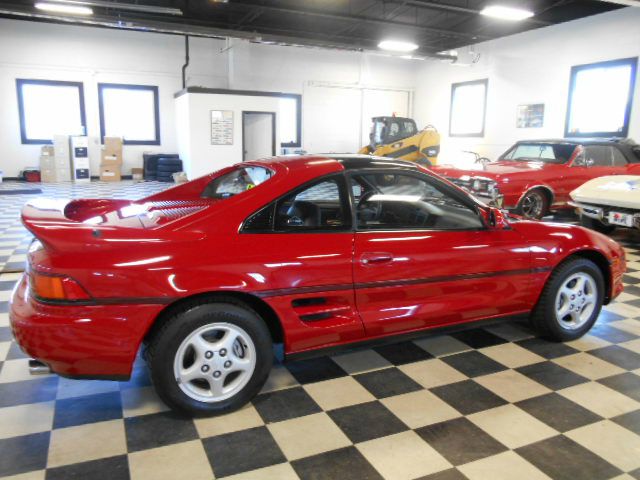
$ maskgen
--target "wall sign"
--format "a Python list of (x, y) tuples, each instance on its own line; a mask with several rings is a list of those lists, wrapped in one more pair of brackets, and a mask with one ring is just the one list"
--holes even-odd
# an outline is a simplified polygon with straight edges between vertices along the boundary
[(210, 112), (211, 116), (211, 145), (233, 145), (233, 110), (213, 110)]
[(543, 127), (544, 117), (544, 104), (529, 104), (525, 105), (519, 105), (517, 108), (516, 128), (539, 128)]

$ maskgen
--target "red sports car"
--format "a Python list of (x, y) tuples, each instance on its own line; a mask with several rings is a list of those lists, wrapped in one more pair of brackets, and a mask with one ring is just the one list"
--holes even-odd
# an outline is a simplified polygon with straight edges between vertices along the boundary
[(62, 376), (81, 378), (127, 379), (142, 343), (155, 387), (168, 406), (191, 413), (219, 413), (236, 408), (253, 398), (266, 380), (273, 360), (272, 344), (283, 343), (286, 357), (292, 358), (362, 342), (380, 341), (390, 336), (451, 328), (485, 319), (498, 320), (526, 314), (546, 336), (560, 341), (578, 338), (592, 327), (603, 305), (621, 292), (625, 260), (624, 251), (614, 240), (581, 227), (508, 219), (497, 209), (485, 206), (454, 185), (413, 163), (365, 156), (309, 156), (242, 163), (137, 201), (103, 199), (66, 201), (36, 200), (23, 207), (23, 222), (36, 238), (28, 255), (28, 268), (12, 295), (10, 317), (14, 335), (24, 350)]
[(490, 204), (514, 211), (526, 217), (539, 219), (553, 210), (569, 208), (569, 193), (590, 179), (607, 175), (640, 175), (640, 145), (628, 139), (596, 140), (565, 140), (539, 140), (518, 142), (503, 154), (494, 162), (485, 163), (483, 170), (466, 170), (444, 165), (432, 167), (432, 170)]

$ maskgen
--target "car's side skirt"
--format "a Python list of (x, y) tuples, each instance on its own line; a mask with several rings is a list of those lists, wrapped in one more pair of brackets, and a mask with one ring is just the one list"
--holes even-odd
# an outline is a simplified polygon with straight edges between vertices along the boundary
[(366, 339), (339, 345), (335, 345), (286, 354), (284, 356), (284, 361), (296, 361), (354, 350), (366, 349), (374, 347), (392, 344), (424, 337), (433, 336), (489, 326), (512, 321), (524, 321), (529, 318), (530, 312), (527, 311), (483, 320), (476, 320), (438, 327), (425, 328), (395, 335), (387, 335), (379, 337)]

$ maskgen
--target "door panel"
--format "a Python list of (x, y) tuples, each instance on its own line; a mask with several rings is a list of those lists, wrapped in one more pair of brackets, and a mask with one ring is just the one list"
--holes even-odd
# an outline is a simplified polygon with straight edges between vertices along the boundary
[[(520, 235), (512, 230), (496, 231), (357, 232), (355, 239), (354, 275), (357, 305), (368, 335), (378, 335), (437, 326), (514, 313), (530, 309), (533, 301), (528, 288), (530, 280), (530, 255)], [(365, 261), (376, 256), (386, 259), (379, 262)]]

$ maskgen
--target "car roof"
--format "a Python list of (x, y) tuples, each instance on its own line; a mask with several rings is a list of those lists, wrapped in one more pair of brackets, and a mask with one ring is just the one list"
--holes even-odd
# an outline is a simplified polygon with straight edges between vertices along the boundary
[(407, 161), (384, 157), (358, 154), (339, 154), (333, 153), (331, 154), (297, 155), (272, 157), (250, 162), (261, 164), (267, 166), (275, 163), (284, 165), (291, 171), (299, 169), (308, 169), (313, 166), (323, 164), (326, 166), (327, 161), (335, 161), (336, 167), (341, 167), (345, 170), (372, 168), (399, 169), (408, 169), (418, 171), (422, 171), (416, 163)]

